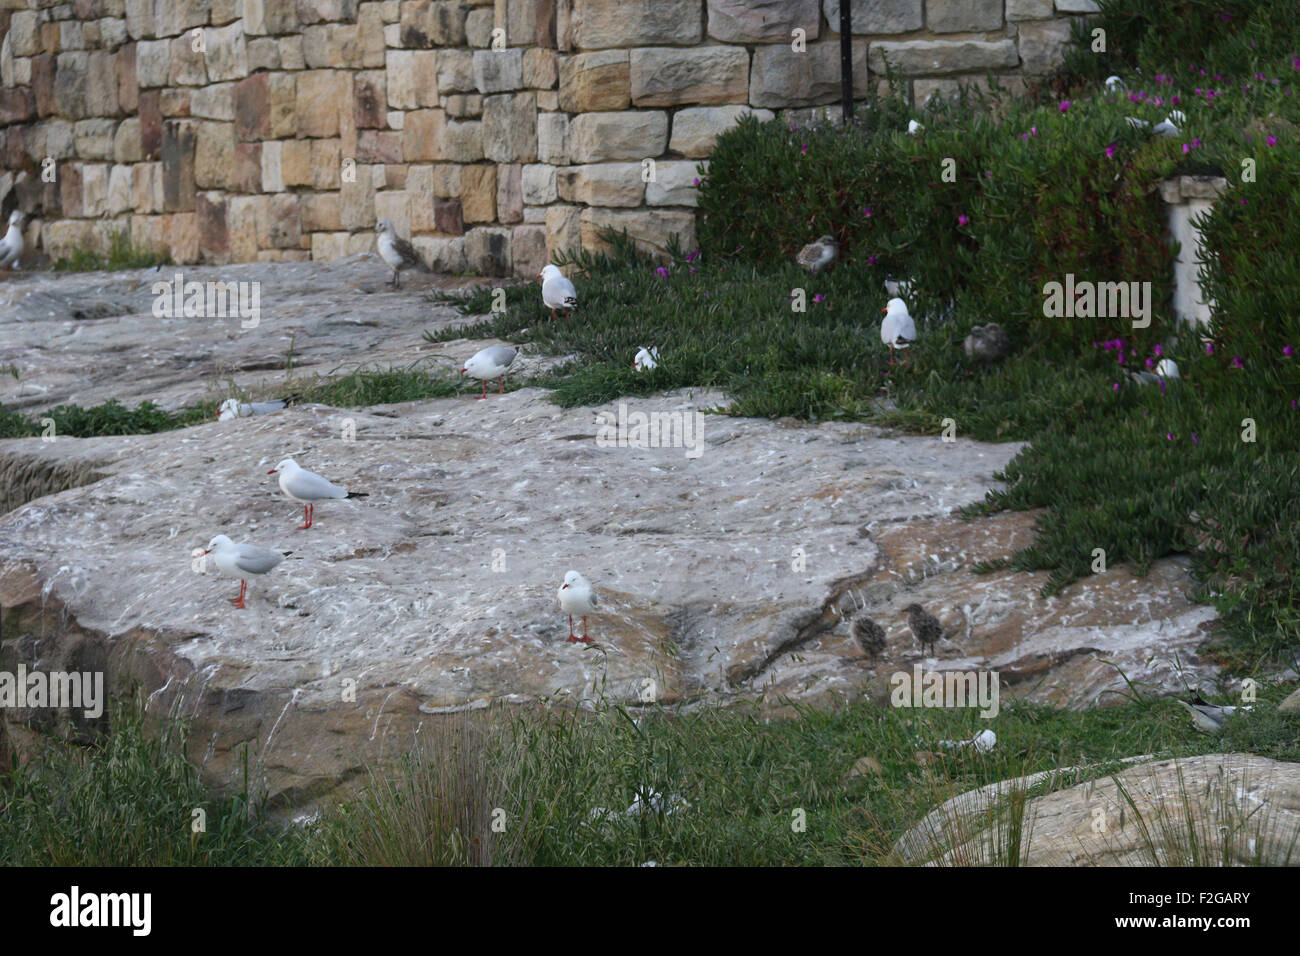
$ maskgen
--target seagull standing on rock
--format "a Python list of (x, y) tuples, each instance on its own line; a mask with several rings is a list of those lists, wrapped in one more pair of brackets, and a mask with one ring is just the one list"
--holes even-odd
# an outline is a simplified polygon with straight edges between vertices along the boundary
[(351, 492), (330, 482), (321, 476), (301, 468), (291, 457), (283, 460), (266, 474), (279, 474), (279, 486), (286, 496), (297, 501), (304, 502), (304, 524), (296, 530), (305, 530), (311, 528), (314, 518), (314, 501), (328, 499), (350, 499), (369, 496), (367, 493)]
[(553, 321), (556, 321), (556, 309), (564, 309), (566, 318), (568, 318), (570, 309), (576, 308), (578, 301), (575, 287), (570, 279), (563, 275), (557, 266), (551, 264), (545, 266), (537, 278), (542, 280), (542, 295), (544, 304), (551, 309)]
[[(566, 573), (564, 581), (557, 594), (561, 609), (569, 615), (570, 632), (568, 642), (594, 643), (587, 635), (587, 615), (594, 613), (598, 606), (598, 600), (590, 582), (577, 571), (571, 570)], [(574, 613), (582, 615), (583, 635), (579, 638), (573, 634), (573, 617)]]
[(20, 226), (23, 216), (21, 212), (15, 209), (11, 214), (8, 221), (8, 229), (0, 243), (0, 267), (7, 268), (11, 271), (15, 266), (24, 249), (24, 241)]
[(486, 398), (486, 382), (495, 376), (499, 381), (499, 394), (503, 394), (503, 377), (518, 355), (518, 349), (505, 346), (491, 346), (479, 351), (467, 361), (461, 371), (462, 375), (468, 374), (482, 381), (483, 389), (480, 399)]
[(938, 620), (932, 615), (925, 611), (919, 604), (913, 603), (906, 607), (909, 626), (921, 646), (923, 655), (928, 645), (933, 655), (934, 645), (942, 636), (942, 628)]
[[(886, 308), (881, 310), (885, 315), (881, 325), (881, 342), (890, 348), (890, 364), (895, 365), (894, 348), (908, 349), (917, 338), (916, 327), (904, 301), (900, 298), (890, 298)], [(905, 352), (905, 364), (908, 364), (909, 353)]]
[(225, 575), (240, 578), (241, 588), (237, 598), (228, 599), (236, 609), (244, 609), (248, 575), (261, 575), (269, 572), (293, 552), (283, 552), (245, 543), (235, 544), (227, 535), (217, 535), (211, 539), (203, 555), (211, 554), (218, 571)]
[(839, 250), (837, 241), (831, 235), (823, 235), (818, 240), (803, 247), (796, 257), (796, 262), (803, 268), (815, 274), (833, 264), (836, 260)]
[(377, 246), (380, 257), (393, 269), (393, 277), (391, 285), (395, 288), (399, 287), (400, 272), (409, 268), (416, 267), (426, 272), (430, 271), (408, 241), (399, 237), (390, 221), (382, 218), (375, 227), (378, 234)]

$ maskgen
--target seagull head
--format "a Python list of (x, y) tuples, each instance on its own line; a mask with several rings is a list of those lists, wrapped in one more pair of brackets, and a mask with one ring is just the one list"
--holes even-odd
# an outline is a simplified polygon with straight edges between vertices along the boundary
[(386, 219), (380, 219), (377, 223), (375, 229), (376, 233), (382, 233), (391, 232), (393, 227), (390, 221)]
[(11, 212), (8, 222), (12, 226), (20, 226), (23, 218), (23, 214), (20, 210), (16, 209)]
[(911, 603), (904, 610), (907, 614), (918, 613), (922, 613), (923, 611), (922, 607), (916, 603)]
[(566, 573), (562, 589), (578, 586), (585, 581), (582, 575), (575, 570), (571, 570)]
[(218, 418), (223, 420), (232, 417), (238, 417), (239, 409), (239, 403), (237, 398), (229, 398), (222, 403), (218, 411)]
[(215, 551), (223, 551), (233, 546), (233, 542), (225, 535), (217, 535), (211, 539), (206, 550), (202, 553), (205, 555)]
[(882, 309), (881, 312), (887, 314), (907, 313), (907, 306), (903, 299), (895, 297), (888, 300), (887, 307)]
[(546, 280), (561, 275), (559, 268), (553, 264), (547, 264), (537, 276), (538, 279)]
[(292, 458), (286, 458), (280, 462), (275, 468), (267, 472), (267, 474), (275, 474), (278, 472), (291, 470), (299, 467)]

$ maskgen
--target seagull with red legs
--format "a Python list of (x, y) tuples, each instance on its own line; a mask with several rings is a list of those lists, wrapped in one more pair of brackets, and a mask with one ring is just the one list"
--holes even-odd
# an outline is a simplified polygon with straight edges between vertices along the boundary
[(551, 309), (553, 321), (556, 321), (556, 309), (564, 309), (567, 319), (571, 308), (576, 308), (578, 302), (576, 290), (571, 280), (564, 276), (556, 265), (546, 265), (537, 278), (543, 280), (541, 289), (544, 305)]
[(241, 578), (241, 588), (237, 598), (228, 599), (236, 609), (246, 609), (247, 576), (268, 573), (293, 552), (284, 552), (245, 543), (235, 543), (225, 535), (216, 535), (209, 543), (203, 555), (212, 554), (214, 563), (221, 574)]
[(491, 346), (478, 352), (467, 361), (461, 371), (462, 375), (468, 374), (481, 380), (484, 389), (479, 399), (486, 398), (486, 382), (495, 376), (499, 380), (499, 394), (503, 394), (503, 376), (513, 363), (518, 355), (518, 349), (505, 346)]
[[(882, 343), (890, 348), (890, 364), (895, 365), (894, 348), (901, 348), (907, 350), (917, 339), (916, 326), (903, 299), (896, 297), (889, 300), (886, 308), (881, 310), (886, 315), (882, 321), (880, 334)], [(908, 354), (906, 350), (904, 364), (908, 364)]]
[(297, 530), (305, 530), (311, 528), (314, 518), (314, 502), (327, 499), (351, 499), (368, 496), (368, 493), (350, 492), (345, 488), (336, 485), (319, 475), (301, 468), (291, 457), (283, 460), (266, 474), (279, 474), (279, 486), (286, 496), (297, 501), (304, 502), (304, 525), (298, 526)]
[[(594, 642), (587, 635), (587, 615), (595, 612), (598, 606), (598, 600), (590, 582), (576, 570), (569, 570), (557, 594), (562, 611), (568, 612), (570, 631), (568, 642), (580, 642), (589, 644)], [(573, 632), (573, 614), (582, 615), (583, 633), (582, 637), (577, 637)]]

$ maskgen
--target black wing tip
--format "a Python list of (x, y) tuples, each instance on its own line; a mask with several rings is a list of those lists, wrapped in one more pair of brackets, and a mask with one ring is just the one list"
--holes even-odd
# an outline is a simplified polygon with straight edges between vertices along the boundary
[(363, 497), (368, 497), (369, 493), (354, 492), (350, 492), (347, 495), (347, 499)]

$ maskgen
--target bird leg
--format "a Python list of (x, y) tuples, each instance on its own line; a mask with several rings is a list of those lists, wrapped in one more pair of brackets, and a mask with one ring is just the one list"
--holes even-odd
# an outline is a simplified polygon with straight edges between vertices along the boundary
[(503, 376), (499, 376), (499, 394), (503, 396)]
[(583, 630), (583, 636), (578, 640), (584, 643), (589, 644), (594, 642), (587, 635), (587, 619), (585, 614), (582, 618)]
[(245, 579), (241, 579), (241, 588), (238, 597), (234, 599), (228, 599), (236, 609), (245, 609), (246, 606), (244, 602), (246, 593), (247, 583)]
[(570, 633), (568, 638), (568, 642), (577, 642), (579, 639), (574, 635), (573, 630), (573, 625), (572, 616), (570, 613), (569, 617)]
[(400, 287), (400, 270), (394, 268), (393, 279), (391, 285), (395, 289)]
[(482, 384), (483, 390), (480, 399), (486, 398), (486, 380), (482, 380)]
[(552, 316), (553, 322), (556, 321), (556, 309), (552, 307)]
[(892, 344), (890, 347), (890, 364), (891, 366), (895, 365), (894, 352), (894, 347)]
[(312, 525), (314, 514), (314, 504), (306, 504), (304, 507), (304, 525), (298, 527), (297, 530), (304, 530), (309, 529)]
[(905, 354), (904, 365), (910, 365), (910, 349), (905, 349)]

